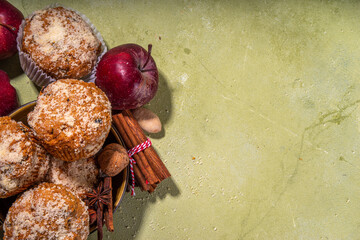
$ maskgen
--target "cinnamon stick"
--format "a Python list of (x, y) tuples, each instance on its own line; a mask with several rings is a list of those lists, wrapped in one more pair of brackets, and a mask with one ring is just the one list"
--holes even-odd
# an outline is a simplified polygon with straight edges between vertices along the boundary
[[(127, 148), (132, 148), (132, 145), (130, 140), (121, 123), (117, 115), (113, 115), (113, 121), (116, 127), (119, 131), (124, 141)], [(148, 187), (146, 187), (146, 182), (144, 178), (137, 165), (135, 165), (133, 166), (135, 178), (141, 187), (142, 190), (148, 190)], [(136, 156), (135, 159), (138, 163), (138, 160)]]
[(97, 226), (98, 236), (98, 240), (102, 240), (103, 238), (103, 205), (104, 204), (100, 203), (99, 204), (97, 207)]
[[(151, 184), (157, 183), (161, 181), (159, 179), (157, 176), (153, 171), (148, 162), (143, 152), (142, 151), (138, 153), (133, 156), (138, 158), (136, 160), (138, 163), (139, 167), (145, 178)], [(121, 125), (131, 144), (131, 148), (132, 148), (142, 143), (141, 141), (137, 140), (134, 134), (129, 127), (128, 123), (125, 119), (123, 115), (121, 113), (116, 115), (113, 117), (119, 119)]]
[(150, 189), (148, 184), (146, 184), (146, 181), (143, 175), (139, 169), (137, 165), (135, 165), (133, 166), (135, 177), (140, 186), (142, 190), (149, 191)]
[[(113, 116), (113, 120), (116, 127), (119, 131), (124, 141), (127, 148), (130, 149), (134, 147), (134, 146), (131, 141), (121, 122), (119, 117), (120, 115), (119, 114)], [(135, 175), (137, 180), (141, 181), (145, 177), (139, 175), (140, 173), (145, 174), (145, 171), (147, 174), (147, 172), (142, 164), (140, 157), (136, 154), (133, 156), (137, 164), (137, 171), (134, 171)], [(143, 187), (143, 189), (148, 189), (147, 187)], [(144, 185), (146, 183), (145, 179), (144, 181)], [(143, 185), (142, 183), (139, 185)]]
[(111, 189), (109, 195), (110, 196), (109, 200), (110, 202), (108, 206), (106, 206), (104, 213), (105, 224), (108, 230), (108, 231), (112, 232), (114, 231), (113, 218), (113, 207), (112, 188), (112, 178), (108, 176), (104, 178), (104, 189)]
[(147, 192), (151, 193), (155, 191), (155, 188), (158, 186), (155, 184), (153, 184), (149, 186), (149, 191)]
[[(157, 186), (157, 183), (171, 176), (171, 175), (162, 161), (152, 146), (151, 146), (133, 156), (137, 163), (134, 167), (134, 173), (136, 181), (139, 185), (141, 189), (149, 192), (153, 192)], [(130, 149), (146, 141), (147, 139), (140, 126), (129, 110), (125, 110), (120, 113), (113, 116), (113, 121), (116, 127), (119, 131), (124, 141), (127, 148)]]
[[(160, 180), (163, 180), (170, 176), (170, 174), (162, 162), (157, 154), (153, 148), (150, 147), (144, 150), (144, 153), (149, 160), (149, 162), (156, 175), (157, 175)], [(134, 132), (136, 128), (132, 122), (129, 122), (129, 126)], [(137, 131), (136, 136), (140, 139), (141, 136)]]
[[(168, 170), (152, 146), (146, 149), (145, 148), (144, 153), (146, 157), (149, 161), (149, 163), (154, 171), (156, 173), (160, 180), (163, 180), (171, 176), (170, 172)], [(140, 126), (136, 120), (133, 116), (130, 110), (124, 110), (123, 112), (126, 121), (131, 130), (134, 134), (138, 140), (138, 141), (143, 142), (147, 140), (147, 138), (143, 132)]]

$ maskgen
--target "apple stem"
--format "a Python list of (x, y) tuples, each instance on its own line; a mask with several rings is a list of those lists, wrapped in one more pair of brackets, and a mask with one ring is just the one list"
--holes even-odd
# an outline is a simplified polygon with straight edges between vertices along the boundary
[[(152, 44), (149, 44), (148, 47), (148, 54), (147, 59), (144, 65), (143, 64), (143, 69), (145, 68), (148, 63), (150, 59), (152, 47)], [(140, 70), (143, 72), (148, 71), (148, 70)]]
[(5, 27), (13, 31), (14, 32), (16, 32), (17, 29), (14, 27), (10, 25), (4, 23), (0, 23), (0, 25)]
[(147, 72), (152, 71), (156, 71), (156, 69), (147, 69), (145, 70), (141, 70), (141, 72)]

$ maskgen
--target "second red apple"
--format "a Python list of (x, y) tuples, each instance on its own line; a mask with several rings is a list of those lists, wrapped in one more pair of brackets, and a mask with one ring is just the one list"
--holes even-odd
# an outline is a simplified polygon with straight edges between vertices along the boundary
[(24, 17), (22, 13), (16, 8), (8, 2), (4, 0), (0, 0), (0, 60), (8, 58), (15, 54), (17, 52), (16, 41), (17, 34), (21, 23)]

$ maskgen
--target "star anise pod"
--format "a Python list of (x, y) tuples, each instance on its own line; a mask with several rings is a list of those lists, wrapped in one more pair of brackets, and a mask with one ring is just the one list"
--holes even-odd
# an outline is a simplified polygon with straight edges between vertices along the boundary
[(90, 193), (86, 193), (88, 206), (89, 206), (89, 210), (90, 218), (96, 214), (97, 227), (98, 233), (98, 239), (101, 240), (103, 239), (103, 225), (104, 207), (106, 207), (106, 209), (112, 209), (112, 194), (111, 177), (105, 177), (104, 181), (107, 183), (105, 185), (103, 181), (100, 181), (98, 187), (91, 192)]
[(101, 180), (98, 186), (98, 187), (91, 192), (86, 194), (89, 200), (89, 206), (93, 206), (100, 207), (101, 204), (106, 205), (110, 205), (111, 198), (110, 193), (112, 190), (111, 188), (105, 188), (103, 183)]

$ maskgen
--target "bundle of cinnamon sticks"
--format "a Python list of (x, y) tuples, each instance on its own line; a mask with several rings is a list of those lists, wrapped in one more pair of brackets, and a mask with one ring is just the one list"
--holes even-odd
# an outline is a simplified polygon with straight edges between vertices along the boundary
[[(142, 191), (147, 191), (150, 193), (154, 191), (158, 184), (163, 180), (171, 176), (171, 175), (162, 161), (152, 146), (151, 146), (140, 152), (133, 155), (136, 163), (133, 167), (136, 181)], [(125, 110), (120, 113), (113, 115), (113, 122), (116, 127), (125, 143), (126, 147), (130, 149), (146, 141), (147, 139), (142, 129), (135, 118), (133, 116), (130, 110)]]

